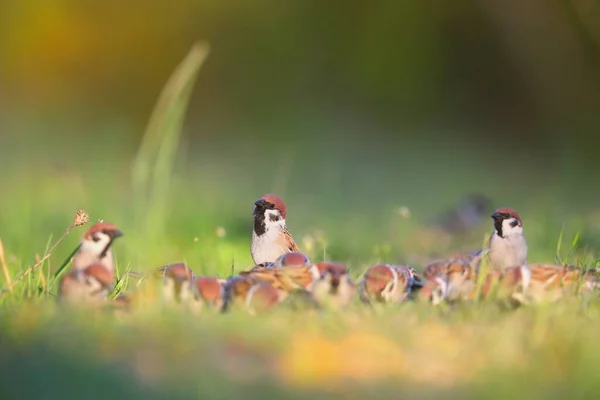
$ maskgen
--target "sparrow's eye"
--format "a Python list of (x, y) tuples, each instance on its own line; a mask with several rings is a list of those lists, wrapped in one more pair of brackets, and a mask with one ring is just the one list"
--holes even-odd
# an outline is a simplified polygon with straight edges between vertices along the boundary
[(269, 217), (271, 221), (278, 221), (282, 218), (279, 215), (275, 214), (271, 214)]
[(502, 217), (507, 219), (511, 217), (510, 214), (506, 213), (504, 213), (503, 212)]

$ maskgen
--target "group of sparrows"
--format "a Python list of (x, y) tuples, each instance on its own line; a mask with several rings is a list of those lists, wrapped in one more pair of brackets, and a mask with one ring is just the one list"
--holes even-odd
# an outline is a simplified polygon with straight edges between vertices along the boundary
[[(558, 299), (570, 293), (575, 294), (589, 292), (600, 287), (595, 271), (569, 266), (542, 264), (527, 264), (527, 247), (521, 218), (515, 210), (508, 208), (497, 209), (492, 215), (494, 229), (487, 247), (467, 254), (456, 254), (451, 258), (434, 261), (425, 267), (421, 274), (409, 266), (397, 264), (380, 264), (369, 267), (357, 283), (352, 279), (347, 268), (341, 263), (328, 261), (312, 262), (307, 255), (300, 251), (286, 225), (287, 208), (283, 200), (275, 194), (266, 194), (254, 203), (252, 236), (250, 250), (255, 266), (229, 278), (198, 276), (184, 263), (175, 263), (157, 268), (152, 275), (160, 280), (161, 296), (167, 303), (180, 305), (193, 310), (209, 309), (224, 311), (239, 308), (255, 313), (284, 305), (292, 307), (306, 306), (312, 309), (334, 308), (341, 309), (357, 298), (368, 304), (386, 303), (397, 304), (409, 300), (427, 301), (436, 304), (498, 297), (515, 306), (533, 302)], [(112, 299), (115, 280), (115, 268), (111, 245), (123, 233), (112, 224), (101, 222), (95, 224), (86, 232), (72, 261), (72, 269), (60, 282), (58, 301), (69, 304), (102, 306), (110, 304), (127, 310), (132, 297), (122, 294)], [(480, 268), (484, 259), (488, 262), (486, 269)]]

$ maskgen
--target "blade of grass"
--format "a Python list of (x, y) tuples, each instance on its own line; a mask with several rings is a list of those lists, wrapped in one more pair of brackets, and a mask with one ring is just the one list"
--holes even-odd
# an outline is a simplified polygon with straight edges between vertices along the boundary
[[(40, 293), (42, 294), (47, 291), (47, 281), (44, 272), (43, 265), (42, 267), (39, 274), (39, 281), (38, 285), (40, 289)], [(36, 263), (37, 261), (38, 263), (41, 258), (39, 254), (36, 254)], [(48, 270), (50, 269), (49, 267)]]
[(573, 239), (573, 240), (571, 244), (571, 248), (574, 249), (575, 249), (579, 241), (580, 237), (580, 232), (578, 231)]
[(78, 210), (76, 213), (74, 218), (70, 225), (66, 230), (64, 234), (47, 250), (42, 258), (37, 262), (31, 266), (26, 269), (16, 280), (9, 288), (12, 293), (12, 288), (13, 288), (27, 276), (36, 269), (44, 262), (50, 257), (56, 248), (72, 231), (75, 227), (81, 226), (85, 224), (89, 221), (89, 217), (84, 210)]
[(14, 291), (13, 290), (13, 286), (10, 274), (7, 265), (5, 258), (5, 253), (3, 243), (1, 239), (0, 240), (0, 263), (2, 264), (2, 268), (7, 286), (8, 287), (10, 292)]
[(560, 254), (563, 238), (564, 230), (564, 226), (563, 226), (560, 232), (559, 237), (557, 242), (556, 251), (556, 258), (558, 262), (562, 264), (562, 260), (561, 259)]
[(131, 178), (137, 212), (135, 216), (137, 222), (149, 233), (155, 235), (162, 233), (166, 218), (165, 208), (168, 198), (169, 188), (172, 178), (172, 172), (182, 130), (184, 117), (195, 80), (200, 69), (209, 53), (209, 46), (204, 43), (196, 43), (185, 58), (175, 70), (164, 87), (154, 108), (132, 167)]
[(580, 232), (578, 231), (575, 235), (571, 243), (571, 246), (569, 250), (567, 261), (567, 263), (571, 263), (571, 258), (575, 251), (580, 237)]
[(56, 280), (60, 278), (63, 272), (67, 267), (77, 251), (78, 251), (79, 247), (78, 245), (63, 262), (60, 266), (55, 272), (52, 276), (48, 285), (48, 288), (52, 286)]

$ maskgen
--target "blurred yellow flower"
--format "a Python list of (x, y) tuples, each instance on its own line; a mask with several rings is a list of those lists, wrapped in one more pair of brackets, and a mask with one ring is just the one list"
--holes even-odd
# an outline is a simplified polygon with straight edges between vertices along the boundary
[(403, 206), (396, 208), (395, 213), (401, 217), (406, 219), (409, 218), (410, 218), (411, 214), (410, 209), (406, 206)]
[(218, 227), (217, 227), (215, 231), (215, 235), (220, 238), (224, 238), (226, 235), (226, 229), (220, 226)]
[(347, 379), (372, 381), (396, 376), (404, 370), (405, 363), (402, 352), (396, 345), (379, 334), (361, 333), (352, 333), (338, 341), (330, 340), (320, 335), (303, 333), (294, 335), (291, 340), (292, 344), (287, 352), (282, 356), (280, 370), (285, 381), (301, 386), (337, 386)]

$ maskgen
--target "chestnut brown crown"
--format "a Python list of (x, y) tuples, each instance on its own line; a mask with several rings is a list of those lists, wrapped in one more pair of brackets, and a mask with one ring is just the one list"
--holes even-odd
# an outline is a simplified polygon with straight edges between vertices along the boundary
[(519, 222), (519, 226), (522, 226), (522, 221), (520, 216), (514, 209), (510, 208), (499, 208), (490, 216), (495, 220), (503, 220), (511, 218), (515, 218)]
[(124, 234), (113, 224), (103, 222), (99, 222), (90, 227), (84, 236), (84, 239), (89, 240), (93, 238), (94, 234), (100, 232), (105, 234), (113, 238), (119, 237)]
[(285, 202), (278, 195), (274, 194), (265, 194), (258, 200), (255, 203), (256, 206), (263, 207), (269, 209), (275, 209), (279, 210), (284, 220), (286, 218), (287, 208)]
[(279, 263), (282, 266), (302, 266), (310, 264), (311, 262), (308, 256), (303, 253), (299, 252), (291, 252), (283, 254), (280, 258)]

